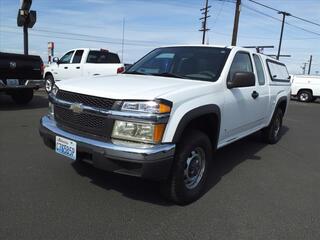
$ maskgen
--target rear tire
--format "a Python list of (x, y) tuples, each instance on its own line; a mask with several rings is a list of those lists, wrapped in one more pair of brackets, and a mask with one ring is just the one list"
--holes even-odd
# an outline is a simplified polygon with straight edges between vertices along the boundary
[(209, 164), (212, 158), (212, 148), (211, 143), (207, 135), (200, 131), (195, 130), (191, 130), (183, 136), (181, 142), (178, 143), (174, 161), (169, 179), (163, 184), (162, 191), (166, 198), (180, 205), (186, 205), (200, 198), (205, 190), (205, 186)]
[(51, 74), (47, 74), (45, 77), (45, 89), (47, 93), (50, 93), (55, 82), (54, 83), (54, 79), (52, 75)]
[(266, 143), (273, 144), (277, 143), (279, 141), (281, 133), (283, 118), (283, 113), (281, 109), (282, 108), (277, 108), (268, 127), (262, 130), (262, 135), (263, 139)]
[(22, 105), (27, 104), (32, 100), (33, 96), (33, 89), (21, 89), (14, 91), (11, 96), (13, 100), (16, 104)]
[(313, 98), (312, 93), (311, 91), (305, 90), (301, 90), (300, 92), (299, 90), (298, 96), (298, 100), (301, 102), (308, 102), (312, 101)]

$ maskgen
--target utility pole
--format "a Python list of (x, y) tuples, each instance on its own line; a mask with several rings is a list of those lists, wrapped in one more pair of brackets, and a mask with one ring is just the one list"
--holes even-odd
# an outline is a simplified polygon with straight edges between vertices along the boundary
[(125, 29), (125, 18), (123, 18), (123, 27), (122, 31), (123, 29), (122, 34), (122, 63), (124, 63), (124, 43)]
[(310, 55), (309, 63), (308, 74), (309, 75), (310, 75), (312, 62), (312, 55)]
[(240, 6), (241, 8), (241, 0), (237, 0), (236, 3), (235, 15), (234, 20), (234, 25), (233, 30), (232, 41), (231, 45), (234, 46), (236, 46), (237, 42), (238, 27), (239, 23), (240, 11), (241, 11)]
[(284, 27), (285, 21), (285, 17), (287, 16), (291, 16), (291, 14), (283, 11), (279, 11), (281, 12), (278, 12), (278, 14), (282, 14), (283, 15), (282, 24), (281, 30), (279, 43), (278, 52), (276, 59), (279, 60), (281, 50), (282, 40)]
[(303, 76), (305, 73), (305, 72), (307, 64), (308, 63), (304, 62), (302, 67), (301, 67), (303, 71)]
[(210, 29), (207, 28), (207, 20), (210, 16), (208, 15), (209, 9), (210, 8), (212, 7), (210, 6), (208, 6), (208, 0), (206, 0), (205, 4), (205, 8), (200, 9), (200, 10), (204, 16), (205, 17), (201, 17), (200, 20), (202, 20), (202, 27), (199, 31), (203, 32), (202, 43), (203, 44), (205, 44), (205, 40), (206, 32), (210, 30)]

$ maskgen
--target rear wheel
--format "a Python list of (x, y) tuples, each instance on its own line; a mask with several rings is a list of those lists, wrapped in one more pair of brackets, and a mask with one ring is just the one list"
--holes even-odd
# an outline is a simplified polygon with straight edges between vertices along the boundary
[(14, 91), (11, 96), (13, 100), (16, 104), (27, 104), (32, 100), (33, 96), (33, 89), (20, 89), (15, 91)]
[(298, 100), (301, 102), (308, 102), (312, 101), (313, 97), (311, 91), (305, 90), (303, 90), (299, 92), (298, 95)]
[(163, 192), (167, 198), (179, 204), (184, 205), (192, 202), (200, 198), (204, 191), (207, 177), (208, 166), (210, 161), (212, 158), (212, 150), (211, 143), (206, 134), (196, 130), (192, 130), (182, 138), (182, 142), (178, 144), (170, 178), (163, 184)]
[(47, 93), (51, 92), (52, 88), (54, 84), (54, 79), (52, 75), (51, 74), (47, 74), (45, 77), (45, 88)]
[(277, 108), (271, 121), (269, 125), (269, 126), (262, 130), (262, 133), (263, 139), (266, 143), (273, 144), (277, 143), (279, 141), (280, 137), (281, 129), (282, 129), (283, 113), (281, 109), (279, 108)]

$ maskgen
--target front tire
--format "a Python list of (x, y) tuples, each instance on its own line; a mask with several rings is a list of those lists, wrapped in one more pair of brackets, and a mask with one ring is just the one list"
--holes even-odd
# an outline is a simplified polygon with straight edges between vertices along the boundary
[(33, 89), (21, 89), (14, 91), (11, 96), (13, 100), (16, 104), (22, 105), (27, 104), (32, 100), (33, 96)]
[(163, 192), (168, 199), (178, 204), (183, 205), (191, 203), (201, 197), (205, 189), (205, 185), (207, 178), (207, 174), (210, 160), (212, 159), (212, 148), (210, 140), (207, 135), (200, 131), (192, 130), (182, 137), (182, 141), (178, 143), (171, 174), (168, 180), (163, 184)]
[(45, 77), (45, 89), (47, 93), (50, 93), (55, 82), (54, 83), (54, 79), (52, 75), (51, 74), (47, 74)]
[(277, 108), (268, 127), (262, 130), (262, 135), (263, 139), (266, 143), (273, 144), (277, 143), (279, 141), (281, 133), (283, 118), (283, 113), (281, 109), (282, 108)]
[(301, 102), (308, 102), (312, 101), (313, 97), (311, 91), (303, 90), (299, 92), (298, 95), (298, 100)]

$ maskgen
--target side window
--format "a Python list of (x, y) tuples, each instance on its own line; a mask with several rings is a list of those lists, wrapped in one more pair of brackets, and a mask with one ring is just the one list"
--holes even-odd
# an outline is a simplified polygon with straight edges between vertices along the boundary
[(265, 77), (263, 68), (262, 63), (258, 55), (254, 54), (253, 57), (256, 69), (257, 72), (259, 85), (264, 85), (265, 83)]
[(120, 63), (120, 60), (118, 55), (114, 53), (109, 52), (108, 57), (108, 63), (112, 63), (116, 64)]
[(70, 63), (72, 56), (74, 52), (75, 51), (71, 51), (67, 53), (59, 60), (60, 65), (61, 64), (66, 64)]
[(273, 80), (271, 81), (277, 81), (288, 82), (290, 81), (289, 76), (289, 74), (285, 65), (274, 61), (268, 60), (267, 59), (267, 63), (271, 79)]
[(228, 77), (229, 79), (232, 78), (233, 74), (237, 72), (253, 72), (253, 69), (251, 59), (249, 53), (243, 52), (238, 52), (235, 56), (231, 65)]
[(81, 61), (82, 56), (84, 51), (82, 50), (77, 50), (73, 58), (72, 63), (80, 63)]

